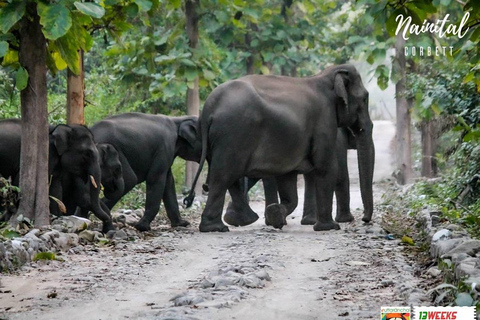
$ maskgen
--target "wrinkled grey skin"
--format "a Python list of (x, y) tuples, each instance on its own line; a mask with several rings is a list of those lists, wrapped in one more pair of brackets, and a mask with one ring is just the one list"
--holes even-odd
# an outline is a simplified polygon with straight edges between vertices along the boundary
[[(145, 181), (147, 190), (144, 217), (134, 226), (141, 231), (150, 230), (150, 224), (158, 212), (162, 198), (172, 226), (186, 226), (190, 224), (186, 221), (181, 219), (176, 196), (174, 179), (171, 170), (174, 159), (178, 156), (186, 160), (198, 162), (201, 154), (201, 143), (200, 138), (197, 134), (197, 117), (186, 116), (182, 117), (169, 117), (162, 115), (156, 115), (136, 113), (127, 113), (107, 118), (95, 124), (91, 129), (98, 143), (108, 143), (113, 145), (118, 151), (122, 168), (125, 187), (123, 192), (120, 196), (104, 198), (104, 202), (110, 210), (118, 202), (123, 195), (127, 193), (136, 185)], [(108, 187), (104, 186), (105, 192), (109, 193)]]
[[(347, 149), (357, 149), (356, 142), (356, 138), (348, 128), (339, 128), (337, 134), (337, 144), (336, 149), (338, 165), (337, 182), (335, 188), (335, 195), (337, 199), (337, 210), (335, 221), (340, 222), (352, 222), (354, 218), (350, 211), (349, 177), (347, 161)], [(265, 207), (266, 217), (265, 224), (273, 226), (277, 228), (282, 228), (286, 224), (286, 216), (292, 213), (298, 203), (298, 197), (297, 192), (290, 194), (284, 194), (280, 195), (281, 203), (280, 205), (278, 195), (279, 189), (274, 178), (263, 179), (263, 183), (265, 192)], [(238, 203), (230, 202), (223, 220), (229, 224), (235, 226), (244, 226), (252, 223), (258, 219), (258, 216), (241, 216), (240, 213), (249, 212), (244, 206), (248, 202), (247, 193), (258, 181), (258, 179), (247, 179), (246, 187), (241, 190), (247, 190), (244, 194), (246, 201)], [(305, 173), (305, 185), (303, 215), (301, 224), (313, 224), (316, 222), (315, 213), (317, 209), (313, 191), (314, 187), (311, 175)], [(372, 213), (367, 211), (374, 209), (366, 207), (365, 214), (366, 218), (371, 217)], [(281, 187), (280, 190), (291, 190), (291, 188)], [(245, 182), (240, 184), (245, 185)]]
[[(123, 172), (118, 152), (114, 146), (110, 144), (97, 144), (97, 147), (99, 154), (102, 184), (105, 198), (111, 198), (120, 197), (123, 195), (124, 187)], [(69, 188), (75, 188), (71, 191), (81, 197), (83, 195), (83, 200), (84, 206), (75, 212), (75, 215), (87, 218), (89, 210), (88, 207), (89, 202), (88, 195), (92, 187), (91, 183), (81, 183), (79, 182)], [(104, 210), (110, 212), (110, 210), (101, 201), (101, 205), (104, 206)]]
[[(63, 190), (62, 183), (74, 184), (78, 181), (84, 184), (91, 183), (91, 177), (99, 184), (101, 177), (98, 151), (93, 140), (93, 135), (86, 127), (76, 125), (70, 126), (60, 125), (50, 127), (49, 144), (49, 174), (51, 178), (50, 195), (62, 201), (69, 208), (83, 205), (83, 199), (76, 199), (67, 189)], [(0, 174), (6, 177), (12, 177), (13, 184), (18, 186), (18, 180), (20, 165), (21, 127), (21, 121), (18, 119), (0, 120)], [(98, 184), (98, 188), (91, 188), (88, 195), (91, 210), (103, 223), (104, 232), (111, 230), (113, 226), (109, 212), (102, 209), (99, 198), (100, 189)], [(58, 206), (55, 202), (51, 201), (50, 209), (53, 214), (60, 214)], [(10, 217), (2, 217), (7, 220)]]
[[(333, 194), (337, 179), (336, 139), (338, 127), (349, 127), (358, 139), (357, 147), (359, 156), (360, 182), (365, 205), (373, 208), (372, 184), (374, 157), (372, 130), (373, 125), (368, 113), (368, 94), (355, 67), (351, 65), (339, 65), (327, 69), (315, 76), (304, 78), (253, 75), (230, 81), (219, 86), (208, 97), (199, 120), (202, 138), (202, 155), (194, 186), (205, 161), (209, 162), (210, 183), (208, 200), (201, 219), (200, 232), (228, 231), (221, 218), (225, 194), (228, 188), (233, 201), (244, 201), (239, 181), (241, 177), (256, 178), (275, 178), (279, 187), (290, 188), (280, 193), (293, 194), (296, 190), (295, 181), (298, 173), (309, 173), (314, 183), (314, 194), (316, 205), (314, 231), (340, 229), (338, 224), (331, 217)], [(193, 194), (192, 190), (185, 203), (191, 202)], [(366, 215), (363, 219), (370, 220), (371, 216)], [(249, 212), (241, 215), (253, 216)]]
[[(103, 232), (107, 232), (114, 229), (109, 209), (102, 205), (99, 197), (101, 189), (100, 188), (101, 177), (100, 156), (91, 132), (87, 127), (79, 125), (57, 125), (50, 133), (49, 166), (49, 170), (52, 170), (51, 176), (50, 195), (62, 200), (67, 209), (67, 213), (73, 214), (77, 207), (83, 208), (89, 210), (103, 222)], [(55, 214), (58, 214), (58, 207), (51, 201), (50, 211)]]

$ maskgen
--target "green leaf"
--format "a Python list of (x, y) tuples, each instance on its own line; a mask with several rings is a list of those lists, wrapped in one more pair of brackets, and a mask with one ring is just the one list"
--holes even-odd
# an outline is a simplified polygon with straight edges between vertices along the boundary
[(442, 5), (446, 7), (447, 6), (451, 3), (451, 0), (441, 0), (440, 3)]
[(8, 42), (4, 41), (0, 41), (0, 58), (5, 56), (7, 52), (9, 47)]
[(86, 3), (84, 3), (76, 1), (77, 2), (74, 2), (75, 7), (81, 12), (85, 14), (94, 18), (100, 19), (101, 18), (105, 15), (105, 9), (99, 5), (95, 3), (90, 2)]
[(471, 81), (471, 79), (472, 81), (475, 75), (474, 72), (471, 72), (467, 74), (463, 80), (463, 83), (466, 83)]
[[(405, 10), (402, 8), (403, 9), (398, 9), (393, 12), (388, 18), (386, 22), (386, 27), (387, 31), (390, 36), (394, 36), (397, 28), (398, 26), (398, 20), (396, 21), (397, 16), (401, 14), (402, 14), (405, 20), (408, 16), (406, 14)], [(405, 27), (405, 26), (406, 25), (402, 26)], [(403, 29), (404, 28), (400, 29), (403, 30)]]
[(22, 67), (20, 67), (17, 71), (15, 75), (15, 85), (17, 89), (21, 91), (25, 89), (27, 87), (29, 76), (27, 70)]
[(134, 0), (134, 1), (137, 5), (138, 6), (140, 11), (144, 11), (145, 12), (150, 10), (152, 6), (152, 1), (148, 0)]
[(9, 3), (4, 7), (0, 9), (0, 31), (3, 33), (7, 33), (23, 16), (25, 12), (25, 7), (26, 1), (14, 1)]
[(205, 79), (207, 80), (211, 80), (215, 79), (215, 75), (212, 71), (205, 69), (207, 70), (203, 70), (203, 74)]
[(3, 231), (1, 235), (5, 238), (10, 239), (12, 239), (18, 237), (20, 237), (20, 234), (17, 232), (13, 230), (6, 229), (4, 230)]
[(474, 301), (470, 294), (463, 292), (459, 293), (458, 293), (455, 300), (455, 304), (458, 306), (464, 307), (468, 306), (472, 306), (472, 305)]
[(173, 6), (173, 8), (177, 9), (181, 7), (181, 0), (171, 0), (167, 1)]
[(60, 4), (51, 4), (47, 5), (40, 3), (38, 5), (38, 12), (40, 16), (40, 22), (43, 26), (43, 33), (47, 39), (55, 40), (65, 35), (70, 28), (72, 24), (72, 19), (69, 11), (64, 5)]
[(34, 256), (33, 261), (44, 260), (56, 260), (56, 256), (55, 253), (51, 252), (39, 252)]
[(260, 71), (263, 73), (261, 74), (268, 75), (270, 74), (270, 70), (266, 66), (262, 65), (260, 68)]
[(56, 40), (55, 43), (62, 58), (67, 64), (69, 68), (73, 73), (78, 74), (80, 73), (79, 66), (79, 56), (77, 50), (79, 49), (77, 45), (76, 39), (72, 37), (66, 35)]
[(198, 71), (194, 68), (187, 68), (185, 71), (185, 76), (188, 82), (193, 82), (198, 75), (197, 72)]

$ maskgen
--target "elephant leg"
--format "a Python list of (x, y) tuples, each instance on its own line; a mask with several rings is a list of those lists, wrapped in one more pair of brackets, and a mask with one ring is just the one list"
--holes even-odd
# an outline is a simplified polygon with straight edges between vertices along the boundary
[(164, 195), (167, 178), (167, 171), (158, 173), (154, 172), (148, 174), (151, 178), (146, 180), (146, 200), (145, 211), (144, 215), (140, 220), (134, 227), (140, 231), (147, 231), (151, 229), (150, 225), (156, 216), (158, 212), (160, 207), (161, 201)]
[(264, 189), (265, 199), (265, 211), (268, 206), (272, 204), (277, 204), (279, 203), (278, 194), (278, 190), (277, 183), (275, 178), (263, 178), (262, 181)]
[(303, 214), (301, 222), (302, 225), (314, 225), (316, 222), (316, 218), (317, 206), (316, 197), (315, 172), (311, 172), (304, 175), (305, 185)]
[(245, 180), (243, 179), (238, 180), (228, 189), (232, 199), (227, 208), (226, 213), (224, 216), (224, 221), (228, 224), (234, 226), (245, 226), (253, 223), (259, 218), (257, 214), (251, 209), (248, 203), (248, 199), (247, 195), (248, 191), (241, 187)]
[(166, 183), (164, 192), (163, 196), (163, 200), (166, 212), (169, 219), (172, 227), (183, 226), (181, 227), (186, 227), (191, 224), (187, 221), (182, 219), (180, 215), (178, 203), (176, 195), (174, 178), (170, 168), (167, 173)]
[(350, 222), (354, 220), (354, 218), (350, 211), (350, 204), (349, 181), (349, 176), (347, 158), (347, 142), (342, 141), (343, 136), (339, 133), (337, 141), (337, 152), (338, 168), (336, 184), (335, 191), (337, 210), (336, 214), (335, 221), (340, 222)]
[(335, 145), (329, 144), (329, 141), (321, 141), (316, 149), (317, 153), (312, 156), (314, 156), (315, 172), (315, 190), (317, 205), (316, 222), (313, 228), (316, 231), (336, 229), (340, 229), (339, 224), (332, 220), (332, 210), (333, 196), (336, 183), (338, 165), (335, 152)]
[(297, 172), (293, 172), (288, 174), (277, 177), (275, 178), (278, 189), (278, 191), (280, 198), (280, 204), (274, 203), (268, 205), (265, 211), (265, 221), (267, 225), (271, 225), (275, 228), (281, 229), (286, 224), (286, 216), (292, 213), (296, 207), (298, 203), (298, 198), (296, 185), (297, 179)]
[(225, 232), (229, 231), (228, 227), (222, 222), (222, 213), (227, 189), (239, 178), (231, 178), (231, 180), (226, 180), (230, 178), (225, 176), (223, 168), (218, 168), (210, 162), (211, 165), (209, 173), (210, 177), (209, 194), (206, 205), (202, 214), (199, 230), (202, 232)]
[(112, 219), (109, 208), (103, 205), (99, 197), (100, 191), (100, 185), (97, 189), (90, 185), (90, 211), (92, 211), (94, 215), (98, 218), (103, 222), (103, 226), (102, 231), (106, 233), (111, 230), (115, 229), (113, 225)]

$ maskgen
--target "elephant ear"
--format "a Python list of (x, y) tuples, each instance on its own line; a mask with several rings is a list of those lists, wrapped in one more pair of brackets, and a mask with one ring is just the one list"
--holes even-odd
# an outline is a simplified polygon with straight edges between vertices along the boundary
[(51, 134), (52, 135), (54, 144), (58, 154), (61, 155), (68, 149), (68, 142), (72, 129), (69, 127), (65, 125), (58, 125), (55, 129)]
[(182, 122), (179, 127), (178, 135), (182, 138), (184, 139), (193, 147), (195, 146), (195, 142), (197, 137), (197, 128), (196, 123), (193, 119), (189, 119)]
[(339, 118), (338, 116), (340, 122), (344, 122), (344, 120), (346, 120), (348, 113), (348, 94), (346, 88), (348, 84), (348, 71), (344, 69), (340, 69), (335, 73), (334, 82), (334, 89), (337, 96), (342, 99), (344, 105), (343, 110), (338, 110), (339, 116)]

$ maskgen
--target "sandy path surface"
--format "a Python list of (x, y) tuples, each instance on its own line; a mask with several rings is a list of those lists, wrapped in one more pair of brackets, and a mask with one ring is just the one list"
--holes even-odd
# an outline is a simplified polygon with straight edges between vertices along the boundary
[[(412, 267), (405, 262), (398, 241), (386, 240), (379, 224), (379, 213), (375, 212), (374, 224), (364, 225), (361, 221), (362, 207), (358, 183), (358, 174), (355, 150), (348, 153), (351, 181), (351, 207), (357, 221), (342, 225), (342, 231), (314, 232), (311, 226), (300, 226), (303, 203), (303, 182), (299, 181), (300, 206), (288, 219), (288, 225), (281, 230), (275, 230), (263, 224), (263, 202), (255, 201), (251, 204), (261, 217), (254, 225), (241, 228), (231, 227), (229, 233), (201, 234), (194, 228), (172, 230), (164, 228), (156, 230), (142, 240), (133, 242), (118, 242), (104, 247), (91, 245), (63, 254), (64, 262), (33, 263), (25, 267), (16, 275), (2, 275), (0, 291), (0, 319), (277, 319), (378, 319), (381, 305), (405, 305), (404, 298), (398, 295), (406, 283), (413, 287), (416, 281), (412, 274)], [(392, 171), (390, 145), (394, 135), (394, 127), (389, 121), (376, 121), (374, 131), (376, 150), (375, 182), (389, 177)], [(382, 193), (381, 184), (375, 186), (375, 199), (379, 199)], [(46, 297), (52, 293), (57, 295), (53, 298)]]

